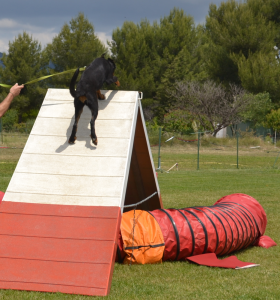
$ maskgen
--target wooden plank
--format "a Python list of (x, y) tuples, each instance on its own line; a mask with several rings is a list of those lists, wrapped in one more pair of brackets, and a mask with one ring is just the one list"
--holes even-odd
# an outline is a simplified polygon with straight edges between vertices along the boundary
[[(105, 94), (106, 100), (106, 101), (123, 102), (130, 102), (134, 103), (136, 100), (138, 96), (138, 92), (132, 91), (127, 91), (107, 90), (101, 90), (102, 94)], [(45, 100), (64, 101), (72, 102), (73, 103), (74, 98), (71, 96), (68, 89), (55, 89), (51, 88), (53, 89), (48, 89), (47, 93), (45, 97)], [(105, 100), (99, 100), (99, 103)]]
[(9, 213), (1, 213), (1, 221), (0, 234), (19, 235), (25, 236), (42, 237), (66, 239), (87, 239), (104, 240), (109, 241), (114, 240), (115, 236), (114, 227), (115, 229), (116, 219), (106, 218), (95, 218), (73, 217), (52, 216), (32, 215), (24, 215)]
[[(130, 119), (132, 118), (135, 105), (135, 103), (114, 102), (110, 101), (99, 101), (99, 105), (98, 120), (111, 120), (109, 119), (117, 120)], [(73, 103), (63, 101), (45, 100), (42, 106), (38, 115), (39, 117), (48, 118), (66, 118), (71, 119), (74, 115), (75, 111)], [(87, 121), (91, 119), (91, 113), (87, 106), (85, 106), (82, 114), (80, 119), (86, 119)]]
[(120, 207), (120, 197), (115, 197), (107, 196), (109, 197), (95, 196), (91, 196), (69, 195), (59, 195), (36, 193), (29, 193), (25, 192), (23, 193), (19, 191), (11, 192), (13, 191), (9, 191), (5, 193), (4, 202), (20, 202), (22, 203), (26, 202), (36, 204), (40, 203), (42, 204), (63, 205), (67, 204), (68, 205), (76, 205), (88, 207), (89, 205), (95, 207), (102, 206), (106, 207), (115, 206)]
[(84, 138), (78, 136), (76, 141), (74, 145), (70, 145), (68, 142), (69, 137), (49, 136), (46, 138), (43, 136), (33, 135), (31, 134), (25, 147), (23, 151), (24, 153), (41, 154), (62, 155), (75, 156), (116, 157), (127, 157), (128, 151), (129, 138), (103, 138), (98, 137), (98, 146), (93, 145), (89, 136)]
[[(69, 261), (83, 263), (99, 263), (108, 264), (113, 254), (114, 245), (115, 241), (99, 240), (86, 240), (70, 238), (66, 239), (56, 238), (32, 237), (14, 235), (16, 236), (0, 234), (1, 241), (0, 246), (0, 258), (26, 259), (39, 260), (45, 260), (67, 262)], [(107, 237), (104, 237), (105, 240)]]
[(80, 286), (82, 287), (67, 285), (52, 284), (42, 283), (34, 283), (22, 282), (16, 281), (18, 282), (10, 281), (12, 282), (6, 281), (0, 281), (0, 289), (24, 290), (31, 291), (35, 291), (55, 293), (57, 292), (64, 293), (73, 294), (77, 294), (93, 296), (104, 296), (108, 295), (109, 288), (91, 288)]
[(43, 261), (19, 259), (0, 258), (0, 281), (18, 282), (37, 283), (42, 284), (42, 283), (55, 285), (56, 284), (60, 285), (84, 287), (106, 288), (110, 271), (110, 264), (100, 264), (68, 262), (61, 262)]
[(120, 196), (123, 181), (123, 177), (100, 177), (80, 176), (57, 175), (53, 176), (48, 174), (42, 174), (20, 173), (15, 172), (7, 190), (12, 192), (16, 192), (20, 191), (24, 193), (36, 193), (58, 195), (69, 195), (92, 196), (101, 196), (116, 197)]
[(73, 103), (73, 98), (70, 93), (69, 90), (70, 89), (62, 89), (50, 88), (49, 90), (48, 88), (46, 95), (45, 94), (45, 99), (55, 99), (59, 101), (72, 101)]
[(56, 175), (90, 176), (99, 176), (103, 177), (124, 176), (126, 158), (121, 157), (87, 157), (83, 156), (73, 157), (66, 156), (34, 154), (23, 153), (19, 162), (16, 169), (16, 172), (23, 173), (51, 174)]
[[(38, 117), (36, 122), (33, 127), (31, 134), (33, 135), (56, 136), (70, 137), (74, 121), (73, 117), (70, 122), (70, 119), (48, 118), (40, 118)], [(98, 120), (95, 125), (96, 135), (97, 133), (98, 138), (102, 137), (109, 138), (129, 138), (131, 129), (132, 121), (130, 120)], [(90, 119), (88, 120), (81, 119), (78, 125), (77, 136), (84, 137), (88, 137), (90, 134)]]
[[(134, 103), (137, 101), (138, 97), (138, 92), (132, 91), (125, 91), (107, 90), (101, 90), (102, 93), (105, 94), (107, 101), (120, 102), (124, 103), (125, 102), (130, 103), (128, 102)], [(99, 102), (100, 104), (100, 101)]]
[(56, 216), (73, 217), (77, 217), (108, 218), (115, 219), (117, 220), (120, 216), (120, 207), (92, 206), (68, 205), (60, 205), (38, 204), (22, 203), (6, 201), (3, 201), (0, 206), (0, 213), (26, 214), (31, 215)]

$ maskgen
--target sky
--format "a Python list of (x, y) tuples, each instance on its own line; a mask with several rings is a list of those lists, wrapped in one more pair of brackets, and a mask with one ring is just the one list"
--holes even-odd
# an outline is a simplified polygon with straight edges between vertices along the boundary
[(184, 10), (186, 14), (192, 16), (196, 24), (204, 23), (211, 3), (218, 5), (223, 1), (219, 0), (7, 0), (0, 0), (0, 52), (7, 52), (9, 41), (13, 41), (18, 35), (24, 31), (30, 34), (41, 43), (43, 47), (52, 42), (52, 40), (60, 31), (63, 25), (82, 12), (94, 26), (95, 33), (105, 45), (107, 40), (111, 40), (112, 31), (118, 27), (121, 27), (125, 21), (132, 21), (137, 24), (143, 19), (148, 19), (151, 23), (154, 21), (159, 21), (161, 17), (167, 16), (174, 7)]

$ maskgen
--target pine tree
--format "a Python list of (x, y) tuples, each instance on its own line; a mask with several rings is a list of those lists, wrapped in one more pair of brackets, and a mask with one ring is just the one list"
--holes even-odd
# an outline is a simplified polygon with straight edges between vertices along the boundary
[(249, 54), (249, 57), (246, 59), (243, 55), (237, 59), (238, 70), (238, 74), (240, 78), (243, 87), (247, 90), (255, 94), (264, 92), (268, 92), (273, 102), (274, 103), (279, 106), (280, 104), (280, 62), (275, 57), (275, 51), (271, 52), (273, 53), (265, 54), (262, 52), (258, 52), (254, 54)]
[[(84, 15), (83, 13), (80, 13), (76, 18), (72, 18), (69, 24), (64, 24), (59, 34), (55, 37), (53, 39), (52, 43), (47, 45), (46, 52), (50, 60), (55, 66), (53, 73), (55, 73), (77, 68), (87, 66), (96, 58), (107, 51), (107, 49), (101, 42), (95, 34), (94, 27)], [(55, 86), (68, 88), (70, 80), (73, 74), (53, 77), (52, 82)]]
[(279, 133), (280, 129), (280, 108), (277, 110), (271, 110), (271, 112), (269, 114), (268, 113), (264, 122), (264, 126), (266, 126), (266, 128), (273, 128), (273, 129), (275, 133), (275, 147), (276, 145), (276, 136), (278, 131)]
[(169, 64), (167, 69), (161, 78), (161, 82), (157, 89), (157, 96), (160, 101), (162, 113), (164, 113), (172, 109), (173, 103), (172, 98), (170, 98), (168, 93), (166, 93), (167, 89), (169, 91), (173, 90), (176, 83), (180, 81), (186, 81), (186, 80), (190, 81), (194, 80), (201, 81), (206, 78), (205, 72), (201, 71), (196, 72), (199, 65), (198, 57), (191, 55), (185, 47), (181, 51), (175, 58), (172, 63)]
[[(163, 120), (163, 115), (168, 109), (168, 102), (163, 91), (163, 85), (173, 83), (174, 79), (183, 77), (187, 74), (195, 74), (200, 71), (199, 42), (197, 35), (197, 31), (192, 17), (186, 15), (183, 10), (173, 9), (168, 16), (161, 18), (159, 22), (151, 23), (145, 19), (138, 24), (131, 22), (125, 22), (122, 27), (113, 31), (112, 40), (110, 45), (110, 49), (117, 64), (116, 74), (120, 79), (123, 88), (130, 90), (139, 90), (144, 92), (145, 98), (142, 102), (144, 107), (157, 107), (156, 112), (159, 118)], [(179, 72), (178, 76), (173, 74)]]
[(144, 92), (146, 97), (152, 97), (154, 93), (154, 85), (156, 80), (155, 76), (158, 72), (159, 64), (154, 67), (153, 60), (159, 60), (156, 50), (155, 37), (155, 32), (157, 28), (157, 25), (151, 26), (148, 20), (142, 20), (139, 25), (132, 22), (125, 22), (122, 27), (115, 30), (113, 32), (112, 38), (113, 40), (110, 45), (110, 49), (116, 62), (117, 66), (116, 73), (120, 80), (122, 88), (132, 90), (140, 90)]
[(192, 48), (188, 47), (185, 45), (182, 49), (169, 65), (164, 73), (161, 78), (161, 82), (157, 89), (157, 96), (160, 100), (162, 111), (164, 113), (171, 109), (173, 105), (172, 98), (170, 98), (166, 91), (172, 91), (177, 82), (182, 81), (202, 81), (206, 80), (208, 76), (204, 69), (203, 62), (201, 55), (201, 46), (204, 42), (204, 34), (201, 27), (197, 28), (196, 38)]
[(206, 31), (209, 38), (209, 42), (204, 50), (207, 69), (210, 77), (218, 81), (228, 83), (230, 82), (241, 83), (238, 72), (238, 60), (244, 56), (246, 60), (250, 55), (261, 51), (264, 55), (271, 53), (274, 42), (277, 35), (277, 27), (274, 22), (266, 18), (262, 12), (254, 8), (247, 3), (243, 3), (232, 0), (226, 2), (222, 2), (218, 8), (215, 4), (210, 5), (209, 11), (209, 15), (206, 19)]
[[(10, 42), (8, 52), (3, 54), (2, 61), (4, 65), (4, 68), (0, 68), (0, 73), (1, 81), (6, 84), (14, 85), (15, 83), (22, 84), (42, 76), (46, 73), (47, 60), (46, 56), (42, 53), (40, 43), (24, 31), (23, 34), (19, 34), (14, 41)], [(44, 82), (40, 82), (29, 85), (27, 85), (20, 95), (13, 100), (11, 107), (18, 111), (18, 122), (21, 123), (25, 113), (28, 118), (28, 114), (33, 110), (38, 110), (43, 100), (46, 90)], [(1, 98), (3, 99), (7, 93), (7, 89), (1, 88)]]
[(251, 99), (248, 106), (247, 106), (246, 110), (242, 111), (240, 115), (241, 115), (243, 120), (241, 121), (247, 121), (251, 122), (252, 126), (256, 128), (256, 127), (263, 126), (263, 124), (266, 118), (266, 115), (270, 112), (273, 107), (273, 105), (271, 101), (269, 93), (258, 93), (260, 94), (253, 95), (249, 95)]

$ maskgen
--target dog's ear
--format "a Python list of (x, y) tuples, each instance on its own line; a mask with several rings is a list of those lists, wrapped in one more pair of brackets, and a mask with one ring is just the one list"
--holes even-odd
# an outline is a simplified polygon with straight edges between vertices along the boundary
[(116, 68), (115, 62), (110, 58), (108, 58), (108, 60), (113, 66), (114, 71)]
[(101, 58), (105, 58), (106, 52), (102, 54), (101, 57)]

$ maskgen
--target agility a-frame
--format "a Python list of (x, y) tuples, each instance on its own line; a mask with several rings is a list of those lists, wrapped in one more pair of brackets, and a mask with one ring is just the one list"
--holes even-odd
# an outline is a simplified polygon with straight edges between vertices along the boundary
[(0, 232), (1, 236), (0, 251), (0, 288), (93, 295), (108, 295), (111, 284), (121, 217), (124, 205), (136, 203), (156, 192), (154, 196), (137, 208), (153, 210), (162, 207), (160, 192), (156, 178), (142, 110), (138, 92), (118, 91), (104, 91), (107, 100), (99, 101), (99, 114), (96, 123), (96, 130), (98, 138), (98, 147), (91, 144), (89, 125), (91, 115), (86, 106), (80, 119), (75, 145), (68, 145), (68, 140), (74, 119), (73, 99), (66, 89), (49, 89), (47, 93), (37, 118), (0, 206)]

